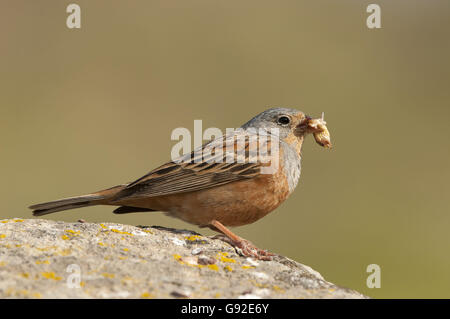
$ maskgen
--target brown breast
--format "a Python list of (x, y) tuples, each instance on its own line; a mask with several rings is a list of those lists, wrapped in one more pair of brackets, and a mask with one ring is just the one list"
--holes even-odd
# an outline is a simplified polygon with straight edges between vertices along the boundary
[(155, 197), (142, 198), (124, 201), (116, 204), (138, 207), (142, 207), (165, 212), (170, 216), (182, 219), (187, 222), (201, 226), (206, 226), (213, 220), (217, 220), (226, 226), (238, 226), (252, 223), (261, 218), (279, 206), (289, 195), (289, 189), (286, 177), (283, 172), (283, 167), (281, 162), (278, 171), (274, 174), (262, 174), (257, 177), (251, 179), (234, 182), (220, 186), (203, 190)]

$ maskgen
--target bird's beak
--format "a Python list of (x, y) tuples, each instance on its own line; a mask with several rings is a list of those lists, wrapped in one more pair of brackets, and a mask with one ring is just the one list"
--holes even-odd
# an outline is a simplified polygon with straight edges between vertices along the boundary
[(306, 115), (305, 116), (294, 129), (294, 135), (298, 137), (300, 137), (308, 133), (310, 133), (309, 130), (309, 124), (312, 119), (310, 116)]

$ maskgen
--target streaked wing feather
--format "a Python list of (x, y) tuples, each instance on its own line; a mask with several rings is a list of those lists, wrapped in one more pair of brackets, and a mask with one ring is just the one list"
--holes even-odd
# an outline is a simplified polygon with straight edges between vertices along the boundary
[[(226, 184), (235, 181), (257, 177), (260, 173), (261, 162), (255, 158), (257, 152), (252, 152), (249, 147), (249, 140), (239, 146), (235, 139), (234, 134), (229, 136), (221, 137), (206, 144), (189, 154), (185, 155), (174, 161), (164, 164), (135, 181), (127, 185), (122, 191), (118, 193), (114, 201), (124, 200), (124, 198), (149, 197), (196, 191)], [(226, 142), (233, 138), (234, 144), (234, 148), (230, 151), (227, 147)], [(227, 156), (233, 156), (234, 160), (238, 159), (240, 162), (226, 163)], [(236, 156), (237, 150), (241, 150), (241, 156)], [(270, 138), (267, 142), (270, 149)], [(208, 154), (212, 147), (213, 151)]]

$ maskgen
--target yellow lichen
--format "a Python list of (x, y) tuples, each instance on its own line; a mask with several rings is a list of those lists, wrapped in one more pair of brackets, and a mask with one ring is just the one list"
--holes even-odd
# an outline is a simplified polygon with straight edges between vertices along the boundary
[(127, 248), (123, 248), (123, 251), (129, 251), (129, 249)]
[(80, 231), (75, 231), (70, 229), (66, 229), (68, 230), (65, 230), (65, 232), (69, 233), (73, 236), (78, 236), (80, 233)]
[(54, 272), (42, 272), (41, 274), (44, 278), (49, 279), (58, 280), (56, 281), (63, 279), (61, 278), (62, 277), (56, 276)]
[(133, 234), (125, 231), (121, 231), (117, 229), (112, 228), (111, 231), (116, 233), (128, 235), (133, 236)]
[(232, 268), (228, 265), (224, 267), (225, 270), (229, 272), (232, 272)]
[(71, 250), (69, 249), (63, 249), (65, 250), (61, 250), (59, 253), (60, 256), (67, 256), (71, 254)]
[(106, 278), (115, 278), (115, 274), (107, 273), (102, 273), (102, 276)]
[(184, 261), (180, 255), (176, 254), (173, 255), (173, 256), (175, 260), (176, 260), (182, 265), (186, 265), (195, 267), (199, 268), (203, 268), (206, 267), (212, 270), (217, 271), (219, 270), (219, 267), (215, 264), (203, 265), (194, 263), (186, 262)]
[(184, 264), (183, 260), (182, 262), (182, 257), (180, 255), (176, 254), (173, 255), (173, 256), (175, 260), (177, 260), (180, 264)]
[(244, 265), (240, 268), (245, 269), (251, 269), (256, 267), (248, 265)]
[(253, 280), (249, 280), (250, 283), (257, 287), (262, 288), (268, 288), (270, 287), (266, 284), (258, 283), (257, 281)]
[(274, 290), (278, 292), (283, 293), (285, 292), (285, 290), (276, 285), (274, 285), (272, 286), (273, 290)]
[(107, 245), (102, 242), (98, 242), (98, 245), (101, 246), (105, 246)]
[(141, 294), (141, 298), (150, 299), (148, 298), (153, 298), (153, 295), (149, 294), (151, 293), (145, 292)]
[(42, 264), (50, 264), (50, 261), (48, 260), (44, 260), (42, 261), (38, 260), (35, 262), (37, 265)]
[(201, 237), (197, 235), (192, 235), (190, 236), (186, 236), (185, 239), (190, 241), (194, 241), (202, 239), (201, 238)]
[(211, 264), (207, 266), (208, 268), (214, 270), (214, 271), (218, 271), (219, 269), (219, 267), (215, 264)]
[(5, 223), (4, 224), (6, 223), (13, 222), (24, 222), (24, 220), (22, 219), (12, 219), (8, 220), (2, 220), (1, 223)]
[(192, 235), (190, 236), (185, 236), (184, 239), (188, 241), (197, 242), (204, 244), (206, 243), (206, 239), (205, 241), (201, 236), (197, 235)]
[(132, 281), (134, 279), (130, 276), (125, 275), (121, 280), (122, 283), (124, 283), (128, 281)]
[(5, 238), (7, 236), (4, 234), (0, 234), (0, 238)]
[(45, 247), (35, 247), (35, 249), (42, 251), (48, 251), (53, 249), (57, 249), (59, 247), (55, 246), (47, 246)]
[(228, 253), (226, 252), (219, 252), (217, 256), (220, 261), (225, 262), (234, 263), (237, 261), (235, 260), (227, 257), (228, 255)]
[(69, 229), (68, 229), (64, 231), (68, 234), (67, 235), (63, 235), (60, 237), (64, 240), (68, 240), (74, 237), (79, 236), (80, 232), (81, 231), (76, 231)]

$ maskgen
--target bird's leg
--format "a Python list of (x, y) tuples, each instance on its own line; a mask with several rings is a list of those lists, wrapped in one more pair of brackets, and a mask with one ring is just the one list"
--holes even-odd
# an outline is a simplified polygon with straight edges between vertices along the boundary
[(216, 220), (213, 220), (209, 226), (212, 229), (221, 233), (226, 236), (220, 238), (224, 241), (240, 249), (243, 255), (247, 257), (253, 257), (260, 260), (272, 260), (271, 256), (275, 255), (274, 254), (258, 248), (253, 244), (249, 241), (242, 238), (238, 236), (232, 232), (222, 224)]

